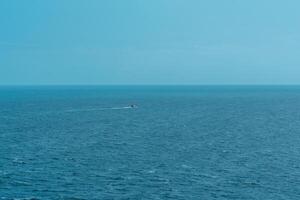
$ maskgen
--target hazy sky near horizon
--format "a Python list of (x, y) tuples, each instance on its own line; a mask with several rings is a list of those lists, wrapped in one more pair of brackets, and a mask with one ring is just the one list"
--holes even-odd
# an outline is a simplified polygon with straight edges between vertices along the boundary
[(49, 0), (45, 1), (35, 0), (1, 0), (0, 5), (0, 84), (145, 84), (300, 84), (300, 0), (253, 0), (249, 1), (231, 0), (76, 0)]

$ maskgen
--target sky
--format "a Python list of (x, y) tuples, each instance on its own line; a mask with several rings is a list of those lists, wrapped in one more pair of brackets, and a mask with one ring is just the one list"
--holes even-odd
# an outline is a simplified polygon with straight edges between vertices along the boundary
[(89, 84), (93, 85), (102, 84), (132, 85), (139, 84), (218, 84), (300, 84), (300, 0), (251, 0), (247, 1), (237, 0), (43, 0), (0, 0), (0, 85), (50, 85)]

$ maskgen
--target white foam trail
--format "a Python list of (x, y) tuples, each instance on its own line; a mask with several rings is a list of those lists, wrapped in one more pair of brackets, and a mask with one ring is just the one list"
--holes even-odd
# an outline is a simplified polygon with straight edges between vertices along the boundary
[(133, 107), (127, 106), (125, 107), (118, 107), (106, 108), (102, 108), (86, 109), (76, 109), (66, 110), (63, 112), (84, 112), (95, 111), (110, 110), (118, 110), (129, 109), (133, 109)]

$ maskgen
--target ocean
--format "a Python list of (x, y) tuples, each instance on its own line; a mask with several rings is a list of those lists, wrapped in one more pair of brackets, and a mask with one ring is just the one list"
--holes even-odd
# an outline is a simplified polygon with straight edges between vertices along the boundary
[[(192, 200), (197, 199), (214, 200), (236, 199), (247, 200), (273, 200), (300, 199), (300, 86), (1, 86), (0, 91), (0, 200), (22, 199), (77, 200), (83, 199), (126, 200), (153, 199)], [(129, 105), (138, 105), (133, 109)]]

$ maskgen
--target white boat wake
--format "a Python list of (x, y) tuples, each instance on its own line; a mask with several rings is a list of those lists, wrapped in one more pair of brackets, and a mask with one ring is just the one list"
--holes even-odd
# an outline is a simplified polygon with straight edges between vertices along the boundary
[(118, 110), (129, 109), (133, 109), (138, 107), (128, 106), (124, 106), (126, 107), (117, 107), (105, 108), (101, 108), (85, 109), (73, 109), (63, 111), (65, 112), (83, 112), (96, 111), (111, 110)]

